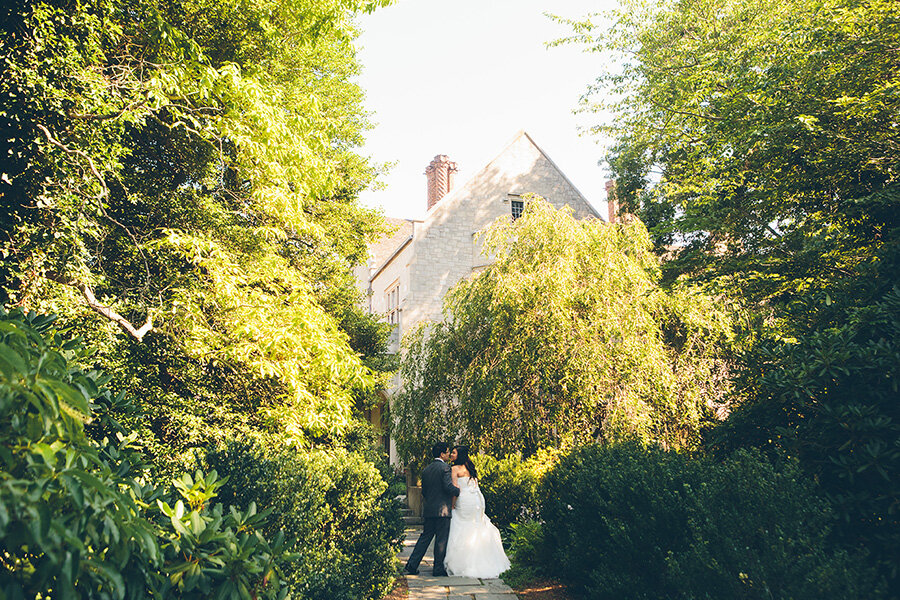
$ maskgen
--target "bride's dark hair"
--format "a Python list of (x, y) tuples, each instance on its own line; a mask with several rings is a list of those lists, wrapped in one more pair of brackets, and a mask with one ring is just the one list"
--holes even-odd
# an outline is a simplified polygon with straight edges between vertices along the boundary
[(475, 466), (469, 457), (469, 448), (466, 446), (456, 446), (457, 453), (457, 457), (454, 463), (456, 465), (464, 465), (469, 473), (469, 476), (473, 479), (477, 479), (477, 471)]

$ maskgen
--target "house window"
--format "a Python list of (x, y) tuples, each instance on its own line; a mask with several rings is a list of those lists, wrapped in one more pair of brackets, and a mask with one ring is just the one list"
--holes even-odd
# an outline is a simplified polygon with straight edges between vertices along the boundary
[(523, 212), (524, 208), (524, 201), (520, 199), (512, 199), (510, 203), (511, 205), (511, 215), (513, 220), (515, 220), (521, 216)]
[(399, 283), (396, 283), (387, 290), (386, 295), (387, 321), (390, 325), (399, 325), (400, 320), (399, 299)]

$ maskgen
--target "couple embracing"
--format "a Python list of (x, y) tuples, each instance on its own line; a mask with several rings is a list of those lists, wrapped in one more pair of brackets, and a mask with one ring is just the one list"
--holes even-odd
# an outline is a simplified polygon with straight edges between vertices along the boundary
[(496, 578), (509, 567), (510, 563), (503, 549), (499, 531), (485, 514), (485, 502), (477, 481), (477, 471), (468, 454), (468, 447), (461, 446), (451, 449), (447, 443), (439, 442), (432, 447), (433, 461), (421, 473), (422, 485), (424, 528), (405, 567), (406, 573), (417, 574), (419, 565), (433, 537), (434, 540), (434, 576), (454, 575), (485, 579)]

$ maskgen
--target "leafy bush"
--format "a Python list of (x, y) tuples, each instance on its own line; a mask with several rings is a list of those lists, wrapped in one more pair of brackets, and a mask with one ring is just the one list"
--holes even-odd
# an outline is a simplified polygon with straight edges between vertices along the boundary
[(721, 463), (628, 443), (614, 446), (591, 445), (572, 452), (548, 474), (543, 489), (542, 513), (549, 570), (588, 597), (599, 599), (720, 598), (874, 598), (880, 595), (872, 575), (857, 560), (829, 548), (827, 538), (834, 519), (830, 507), (793, 462), (775, 467), (757, 452), (740, 451)]
[(502, 530), (506, 530), (514, 523), (536, 518), (539, 512), (539, 501), (538, 490), (544, 475), (557, 459), (557, 453), (552, 450), (543, 450), (524, 461), (518, 453), (499, 459), (483, 454), (476, 455), (472, 457), (478, 471), (479, 485), (485, 498), (487, 512), (494, 523)]
[(552, 572), (566, 582), (582, 590), (598, 589), (598, 598), (659, 598), (668, 590), (665, 581), (667, 553), (684, 548), (687, 520), (681, 498), (681, 481), (691, 464), (682, 454), (668, 455), (658, 450), (643, 450), (635, 445), (585, 446), (564, 457), (545, 479), (541, 508)]
[(900, 289), (895, 288), (873, 305), (850, 311), (845, 324), (789, 341), (761, 343), (750, 356), (741, 378), (742, 401), (733, 414), (709, 435), (708, 446), (727, 451), (740, 446), (755, 446), (774, 454), (785, 453), (798, 458), (801, 468), (814, 477), (831, 502), (839, 518), (835, 526), (835, 540), (849, 548), (865, 548), (891, 582), (893, 595), (900, 595), (900, 571), (896, 558), (900, 553), (900, 480), (896, 475), (900, 470), (900, 404), (897, 400), (900, 381)]
[(215, 474), (182, 477), (171, 490), (148, 483), (140, 455), (133, 446), (134, 439), (116, 427), (116, 421), (102, 412), (92, 434), (112, 433), (97, 441), (85, 435), (84, 424), (90, 420), (93, 406), (123, 405), (122, 397), (111, 397), (105, 376), (76, 366), (87, 354), (79, 339), (66, 341), (52, 328), (53, 317), (0, 311), (0, 562), (0, 595), (7, 598), (46, 597), (52, 590), (53, 598), (143, 598), (151, 595), (169, 598), (283, 598), (286, 590), (279, 577), (279, 565), (287, 561), (281, 534), (271, 544), (258, 531), (266, 522), (253, 506), (241, 514), (211, 502), (220, 483)]
[(252, 443), (232, 442), (225, 447), (208, 453), (206, 460), (215, 470), (229, 474), (229, 481), (221, 489), (222, 498), (240, 507), (256, 505), (275, 511), (269, 532), (282, 529), (296, 541), (292, 548), (299, 558), (285, 573), (295, 594), (307, 599), (352, 600), (381, 598), (389, 589), (396, 571), (395, 556), (402, 540), (403, 526), (398, 505), (387, 492), (387, 486), (377, 468), (362, 455), (342, 449), (316, 450), (295, 454), (284, 451), (265, 453)]
[(509, 543), (507, 553), (512, 566), (503, 575), (503, 580), (514, 588), (529, 584), (546, 573), (548, 563), (544, 538), (543, 524), (536, 520), (526, 520), (519, 523), (510, 524)]
[(115, 589), (145, 588), (151, 572), (162, 565), (154, 526), (138, 516), (142, 512), (135, 502), (145, 494), (139, 484), (132, 494), (119, 489), (126, 482), (113, 464), (102, 455), (127, 451), (127, 440), (101, 448), (89, 442), (84, 433), (84, 424), (90, 417), (90, 402), (105, 382), (98, 374), (69, 366), (67, 359), (82, 350), (75, 341), (65, 342), (51, 330), (52, 317), (18, 313), (0, 315), (0, 441), (2, 468), (0, 484), (0, 546), (3, 550), (0, 588), (6, 597), (34, 597), (52, 589), (64, 596), (90, 598), (117, 596)]

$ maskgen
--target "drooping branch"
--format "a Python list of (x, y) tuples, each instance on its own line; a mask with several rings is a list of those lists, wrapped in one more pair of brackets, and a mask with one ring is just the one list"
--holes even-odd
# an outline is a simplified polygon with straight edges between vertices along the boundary
[(48, 142), (64, 151), (66, 154), (79, 156), (86, 160), (88, 164), (90, 172), (99, 182), (101, 186), (101, 191), (98, 196), (98, 200), (102, 200), (102, 198), (108, 195), (108, 188), (104, 178), (97, 168), (92, 158), (85, 152), (79, 149), (73, 149), (66, 146), (54, 138), (48, 129), (43, 124), (36, 124), (36, 126), (45, 136)]
[(124, 317), (110, 307), (99, 302), (96, 298), (91, 288), (86, 283), (55, 273), (47, 273), (47, 277), (55, 282), (75, 288), (79, 290), (89, 306), (93, 311), (116, 324), (121, 329), (139, 342), (142, 342), (144, 336), (153, 329), (152, 316), (148, 313), (146, 321), (141, 327), (137, 328)]

